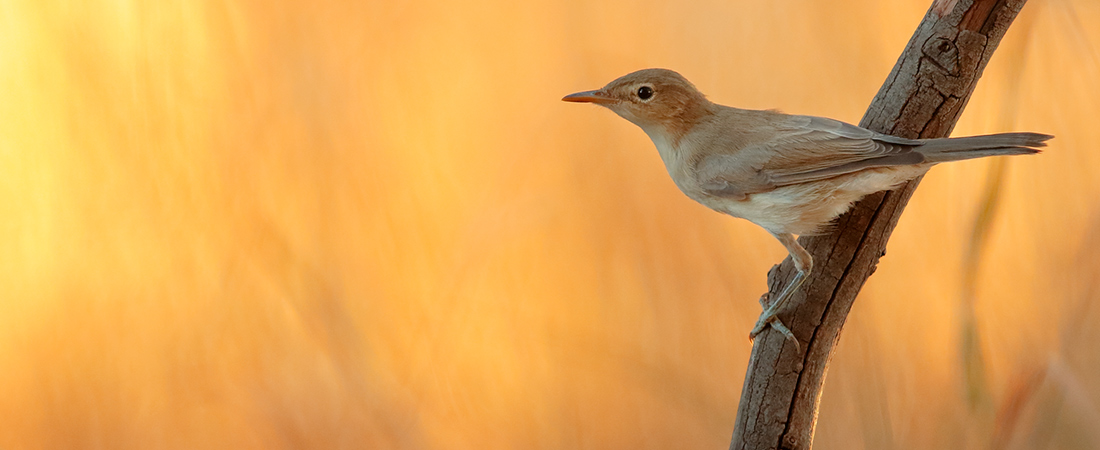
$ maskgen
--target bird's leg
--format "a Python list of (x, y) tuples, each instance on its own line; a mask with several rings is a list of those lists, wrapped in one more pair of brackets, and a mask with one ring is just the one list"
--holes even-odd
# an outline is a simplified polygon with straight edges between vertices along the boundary
[(795, 277), (781, 292), (778, 297), (762, 313), (756, 324), (750, 333), (750, 339), (754, 338), (769, 325), (770, 325), (789, 339), (798, 347), (798, 341), (788, 327), (778, 320), (777, 314), (785, 308), (791, 297), (800, 287), (811, 270), (813, 265), (812, 257), (797, 241), (794, 235), (789, 233), (777, 234), (772, 234), (787, 248), (797, 271)]

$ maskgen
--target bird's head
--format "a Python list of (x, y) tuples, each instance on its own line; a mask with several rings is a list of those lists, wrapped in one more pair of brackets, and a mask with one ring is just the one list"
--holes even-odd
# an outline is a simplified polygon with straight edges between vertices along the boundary
[(674, 135), (681, 135), (704, 116), (712, 113), (714, 105), (685, 78), (678, 73), (667, 69), (644, 69), (623, 76), (609, 83), (601, 89), (575, 93), (566, 96), (561, 100), (571, 102), (587, 102), (606, 107), (622, 117), (650, 132), (656, 127)]

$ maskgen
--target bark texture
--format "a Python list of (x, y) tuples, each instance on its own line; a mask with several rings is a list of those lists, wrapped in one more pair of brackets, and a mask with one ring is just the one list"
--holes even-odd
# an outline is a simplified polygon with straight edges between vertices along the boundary
[[(864, 282), (875, 270), (893, 228), (920, 180), (914, 180), (898, 190), (869, 195), (838, 219), (837, 227), (831, 234), (802, 238), (798, 241), (814, 256), (814, 268), (801, 291), (792, 299), (791, 308), (779, 316), (801, 342), (801, 351), (770, 327), (756, 338), (744, 383), (730, 450), (811, 449), (817, 417), (818, 405), (827, 367), (848, 313)], [(860, 123), (864, 128), (906, 138), (936, 138), (949, 136), (998, 43), (1027, 0), (936, 0), (931, 7)], [(772, 299), (795, 275), (792, 263), (789, 257), (769, 272), (769, 285)]]

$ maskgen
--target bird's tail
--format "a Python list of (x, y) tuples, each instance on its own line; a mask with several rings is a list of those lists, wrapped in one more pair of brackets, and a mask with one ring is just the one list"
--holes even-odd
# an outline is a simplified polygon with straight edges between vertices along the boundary
[(926, 141), (916, 149), (925, 157), (925, 162), (936, 163), (961, 160), (1000, 155), (1015, 155), (1040, 153), (1039, 148), (1047, 146), (1045, 142), (1054, 136), (1045, 134), (1025, 132), (1017, 132), (968, 137), (932, 139)]

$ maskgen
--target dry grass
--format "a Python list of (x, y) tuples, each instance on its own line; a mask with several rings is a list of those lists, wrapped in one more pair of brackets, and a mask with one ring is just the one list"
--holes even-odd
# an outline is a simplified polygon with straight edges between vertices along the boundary
[[(784, 255), (782, 248), (755, 226), (713, 214), (677, 193), (643, 133), (608, 112), (558, 102), (565, 93), (594, 87), (637, 67), (661, 66), (679, 69), (717, 102), (858, 120), (926, 8), (928, 2), (745, 2), (564, 4), (559, 2), (157, 2), (0, 1), (0, 398), (0, 449), (364, 448), (393, 449), (618, 448), (723, 448), (727, 446), (766, 270)], [(1034, 129), (1059, 136), (1042, 156), (1007, 160), (996, 176), (997, 211), (978, 228), (985, 243), (963, 270), (991, 161), (937, 167), (923, 183), (849, 321), (823, 396), (818, 449), (1025, 448), (1091, 449), (1100, 446), (1100, 256), (1100, 126), (1100, 5), (1087, 0), (1034, 0), (1022, 14), (1029, 31), (1010, 30), (955, 134)], [(961, 362), (978, 363), (986, 413), (971, 408)], [(959, 291), (969, 282), (973, 346), (960, 344)]]

